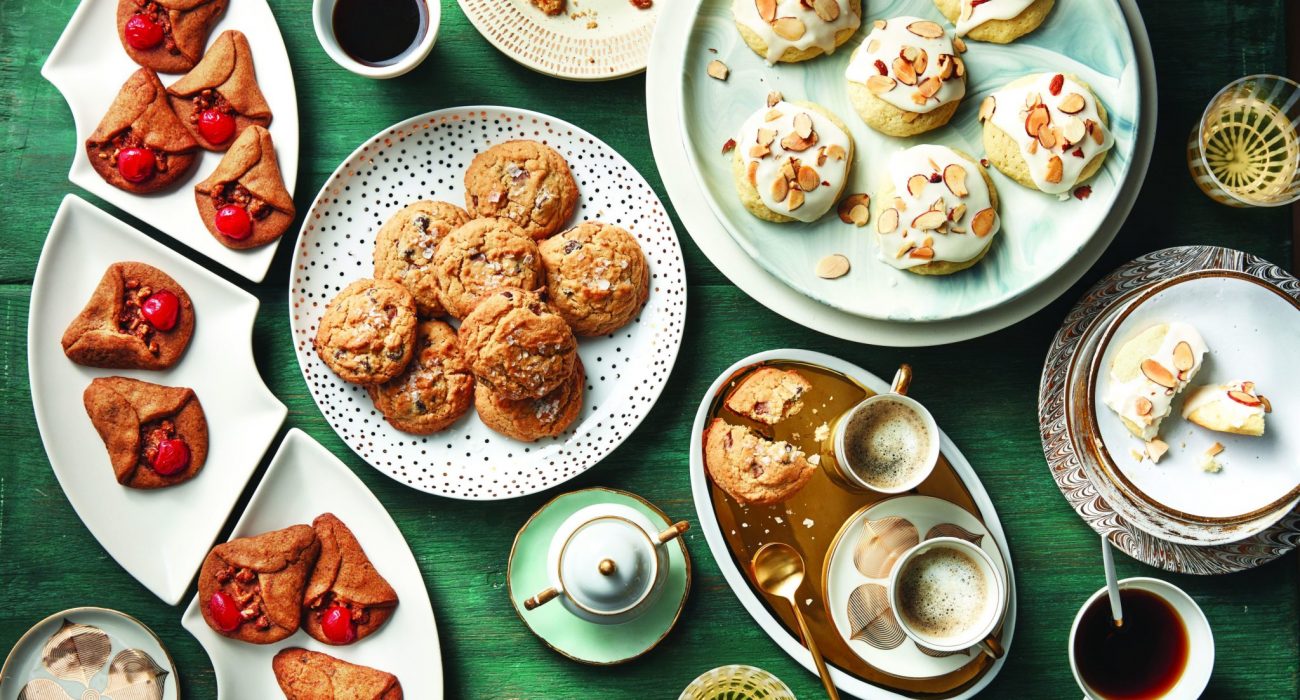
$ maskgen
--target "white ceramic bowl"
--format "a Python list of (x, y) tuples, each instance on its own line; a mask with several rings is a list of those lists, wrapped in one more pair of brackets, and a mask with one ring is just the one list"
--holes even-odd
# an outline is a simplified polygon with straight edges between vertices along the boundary
[(427, 57), (436, 41), (440, 20), (440, 0), (423, 0), (427, 9), (427, 27), (417, 46), (399, 61), (386, 65), (370, 65), (355, 60), (344, 51), (338, 42), (333, 30), (333, 12), (338, 0), (313, 0), (312, 17), (315, 33), (322, 47), (334, 62), (351, 72), (368, 78), (385, 79), (397, 77), (414, 69)]

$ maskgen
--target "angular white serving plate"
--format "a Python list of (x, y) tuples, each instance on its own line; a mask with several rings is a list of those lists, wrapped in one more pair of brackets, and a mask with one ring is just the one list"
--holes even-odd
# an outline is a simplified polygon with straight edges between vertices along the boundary
[[(82, 0), (40, 72), (64, 95), (74, 120), (77, 134), (69, 180), (253, 282), (262, 281), (278, 247), (275, 243), (249, 250), (232, 250), (220, 244), (205, 228), (195, 204), (193, 186), (209, 175), (224, 154), (200, 150), (200, 157), (187, 178), (156, 194), (136, 195), (109, 185), (92, 169), (83, 142), (93, 132), (126, 79), (139, 67), (122, 49), (116, 26), (117, 0)], [(226, 29), (237, 29), (246, 35), (252, 49), (259, 84), (273, 112), (270, 128), (286, 187), (292, 196), (295, 188), (299, 154), (299, 131), (296, 92), (289, 60), (276, 20), (265, 0), (235, 0), (210, 34), (209, 42)], [(158, 74), (165, 86), (177, 81), (181, 74)]]
[[(35, 274), (28, 323), (29, 379), (37, 424), (54, 473), (77, 514), (108, 553), (133, 576), (168, 604), (177, 604), (285, 418), (288, 410), (264, 385), (252, 356), (251, 335), (259, 303), (255, 297), (73, 195), (67, 195), (54, 219)], [(196, 319), (195, 330), (186, 353), (176, 365), (165, 371), (115, 370), (82, 367), (65, 357), (60, 342), (66, 326), (80, 312), (108, 266), (117, 261), (141, 261), (157, 267), (173, 277), (192, 297)], [(192, 387), (202, 404), (210, 432), (207, 462), (196, 478), (176, 486), (146, 492), (117, 484), (103, 443), (87, 417), (81, 395), (94, 377), (126, 376), (163, 385)]]
[(280, 698), (280, 690), (272, 669), (272, 657), (283, 648), (300, 647), (392, 673), (400, 679), (405, 698), (437, 700), (443, 697), (443, 677), (437, 628), (421, 572), (403, 536), (381, 503), (341, 461), (303, 431), (290, 429), (230, 537), (250, 536), (296, 524), (310, 524), (316, 516), (331, 511), (351, 529), (376, 568), (398, 593), (399, 603), (394, 614), (378, 631), (356, 643), (342, 647), (322, 644), (300, 630), (282, 642), (265, 645), (250, 644), (218, 635), (204, 622), (197, 594), (183, 613), (182, 625), (201, 643), (212, 661), (218, 686), (218, 699)]

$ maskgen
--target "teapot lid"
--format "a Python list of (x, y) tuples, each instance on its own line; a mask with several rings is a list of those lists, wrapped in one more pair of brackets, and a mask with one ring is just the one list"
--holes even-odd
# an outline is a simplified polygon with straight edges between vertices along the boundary
[(658, 563), (656, 548), (643, 528), (629, 519), (616, 515), (605, 515), (590, 520), (580, 525), (573, 531), (560, 554), (559, 573), (564, 589), (574, 603), (596, 614), (617, 614), (633, 608), (646, 598), (656, 580)]

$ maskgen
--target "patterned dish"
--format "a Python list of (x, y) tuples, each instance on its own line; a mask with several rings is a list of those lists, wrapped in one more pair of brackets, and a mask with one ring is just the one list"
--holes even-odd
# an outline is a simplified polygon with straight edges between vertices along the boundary
[[(641, 175), (609, 146), (575, 126), (546, 115), (506, 107), (460, 107), (420, 115), (386, 129), (360, 146), (328, 179), (309, 211), (295, 247), (289, 297), (289, 313), (295, 352), (310, 392), (331, 426), (357, 454), (390, 477), (426, 492), (462, 499), (491, 500), (521, 496), (555, 486), (588, 469), (619, 445), (651, 410), (672, 370), (684, 329), (686, 282), (680, 247), (666, 210)], [(462, 174), (472, 157), (488, 145), (513, 138), (538, 139), (555, 147), (570, 161), (581, 192), (575, 221), (598, 218), (625, 227), (636, 236), (651, 266), (650, 298), (637, 320), (610, 336), (582, 339), (578, 348), (588, 376), (587, 396), (580, 419), (561, 436), (535, 443), (516, 442), (492, 432), (473, 414), (435, 435), (417, 436), (396, 431), (375, 411), (363, 388), (343, 382), (323, 364), (311, 346), (324, 305), (348, 283), (371, 274), (375, 230), (396, 210), (419, 197), (463, 202)]]

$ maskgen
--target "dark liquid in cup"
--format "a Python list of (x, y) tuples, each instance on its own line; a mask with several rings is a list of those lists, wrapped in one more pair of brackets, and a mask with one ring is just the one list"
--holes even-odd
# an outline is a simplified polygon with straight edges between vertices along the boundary
[(1161, 697), (1173, 688), (1182, 676), (1188, 660), (1189, 643), (1185, 625), (1172, 606), (1162, 598), (1145, 590), (1123, 589), (1121, 595), (1124, 620), (1122, 628), (1116, 628), (1113, 621), (1108, 596), (1101, 596), (1086, 610), (1080, 621), (1074, 644), (1074, 654), (1081, 676), (1088, 685), (1105, 698), (1119, 700), (1141, 700)]
[(337, 0), (333, 13), (332, 22), (333, 31), (342, 49), (357, 62), (373, 66), (386, 66), (397, 62), (419, 44), (428, 28), (428, 9), (424, 0)]

